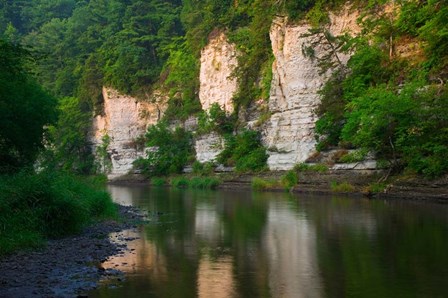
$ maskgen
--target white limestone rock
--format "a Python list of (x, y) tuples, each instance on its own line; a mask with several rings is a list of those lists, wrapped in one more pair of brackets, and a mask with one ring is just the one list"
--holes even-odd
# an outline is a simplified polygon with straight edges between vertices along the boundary
[[(317, 36), (305, 36), (311, 28), (309, 24), (289, 25), (286, 17), (277, 17), (271, 26), (270, 35), (275, 60), (273, 64), (273, 77), (270, 94), (269, 107), (272, 116), (266, 125), (263, 132), (263, 141), (268, 150), (269, 157), (268, 165), (271, 170), (289, 170), (296, 164), (304, 161), (315, 152), (316, 141), (314, 135), (315, 124), (317, 118), (314, 112), (320, 102), (318, 91), (322, 88), (330, 73), (320, 74), (321, 71), (316, 61), (304, 55), (302, 50), (317, 40)], [(328, 29), (335, 36), (348, 32), (358, 32), (359, 28), (356, 21), (358, 14), (346, 8), (337, 15), (330, 15), (331, 22)], [(316, 57), (321, 57), (329, 49), (322, 45), (314, 48)], [(338, 57), (343, 64), (347, 63), (349, 55), (339, 53)]]
[(93, 122), (91, 139), (94, 149), (102, 143), (101, 139), (105, 135), (110, 136), (110, 144), (107, 151), (109, 153), (112, 165), (108, 177), (112, 179), (127, 174), (132, 168), (132, 164), (136, 159), (145, 155), (144, 149), (135, 141), (144, 134), (148, 126), (155, 124), (162, 116), (166, 108), (165, 100), (162, 95), (157, 95), (153, 103), (140, 101), (130, 96), (121, 94), (117, 91), (111, 88), (103, 87), (104, 109), (104, 113), (94, 118)]
[[(237, 65), (237, 53), (235, 45), (231, 44), (224, 33), (221, 32), (211, 39), (201, 52), (200, 83), (199, 97), (203, 110), (208, 111), (213, 104), (216, 103), (229, 114), (233, 112), (233, 104), (232, 99), (237, 89), (237, 79), (230, 76)], [(217, 156), (224, 148), (224, 139), (216, 133), (211, 133), (205, 135), (199, 136), (195, 141), (196, 159), (200, 162), (211, 162), (215, 160)]]
[(235, 45), (231, 44), (224, 33), (219, 33), (216, 37), (212, 38), (208, 44), (201, 52), (201, 56), (200, 60), (201, 64), (200, 71), (200, 84), (199, 97), (203, 110), (208, 110), (213, 103), (217, 103), (229, 114), (233, 112), (233, 105), (232, 98), (237, 89), (237, 79), (230, 76), (237, 64), (237, 53)]
[(196, 138), (195, 143), (196, 158), (200, 163), (209, 162), (213, 162), (219, 154), (224, 148), (224, 141), (222, 137), (216, 133), (213, 132), (208, 134), (203, 135)]

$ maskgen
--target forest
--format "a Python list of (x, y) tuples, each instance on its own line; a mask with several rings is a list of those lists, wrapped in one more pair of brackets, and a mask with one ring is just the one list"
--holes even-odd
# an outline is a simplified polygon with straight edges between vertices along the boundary
[[(358, 159), (371, 152), (392, 171), (398, 173), (409, 172), (429, 178), (441, 177), (448, 172), (448, 14), (447, 0), (350, 0), (352, 8), (361, 11), (360, 24), (362, 31), (359, 36), (332, 36), (327, 30), (329, 11), (339, 9), (349, 1), (298, 0), (42, 0), (0, 0), (0, 157), (1, 189), (11, 184), (8, 179), (24, 180), (23, 175), (29, 175), (36, 179), (48, 179), (46, 171), (61, 173), (61, 179), (49, 179), (60, 183), (48, 197), (61, 196), (56, 190), (68, 179), (67, 174), (86, 175), (98, 173), (100, 167), (94, 159), (87, 137), (92, 117), (103, 113), (101, 86), (110, 86), (145, 101), (154, 90), (163, 90), (169, 97), (169, 106), (162, 124), (147, 131), (148, 145), (161, 147), (175, 139), (179, 146), (148, 157), (139, 164), (148, 170), (156, 168), (157, 176), (179, 172), (192, 159), (172, 157), (191, 155), (190, 138), (185, 131), (172, 132), (171, 140), (165, 124), (173, 120), (184, 120), (192, 115), (202, 117), (203, 129), (219, 130), (226, 138), (226, 148), (219, 158), (224, 163), (232, 163), (242, 171), (264, 170), (267, 157), (256, 133), (242, 128), (236, 115), (258, 99), (268, 100), (273, 57), (269, 36), (270, 26), (275, 15), (287, 15), (291, 23), (306, 21), (313, 25), (312, 34), (321, 34), (337, 51), (354, 53), (346, 65), (323, 60), (319, 62), (323, 71), (331, 70), (333, 74), (321, 91), (322, 101), (316, 113), (319, 117), (316, 128), (317, 150), (322, 151), (337, 147), (341, 148), (358, 149), (359, 155), (346, 158)], [(238, 81), (238, 90), (233, 99), (235, 110), (234, 115), (225, 115), (218, 109), (204, 117), (198, 97), (200, 52), (215, 30), (224, 31), (239, 50), (238, 66), (234, 74)], [(28, 194), (23, 193), (20, 204), (33, 205), (43, 190), (36, 190), (30, 185)], [(0, 209), (9, 208), (15, 203), (5, 197), (16, 192), (9, 187), (9, 193), (2, 191)], [(402, 57), (395, 52), (404, 46), (416, 49), (410, 57)], [(393, 14), (382, 13), (385, 4), (393, 6)], [(0, 223), (12, 222), (9, 218), (1, 217)], [(35, 174), (35, 168), (43, 170), (40, 174)]]

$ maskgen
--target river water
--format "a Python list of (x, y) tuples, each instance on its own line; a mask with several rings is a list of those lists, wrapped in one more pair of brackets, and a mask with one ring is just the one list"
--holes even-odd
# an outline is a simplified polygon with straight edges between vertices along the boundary
[(119, 269), (127, 273), (123, 282), (113, 285), (105, 283), (98, 289), (89, 293), (89, 297), (349, 297), (448, 297), (448, 205), (402, 201), (388, 201), (328, 196), (295, 195), (279, 193), (258, 193), (247, 191), (193, 191), (135, 186), (110, 186), (109, 190), (116, 202), (136, 206), (148, 211), (150, 221), (136, 232), (126, 231), (123, 236), (137, 239), (130, 242), (130, 250), (124, 254), (110, 258), (103, 266)]

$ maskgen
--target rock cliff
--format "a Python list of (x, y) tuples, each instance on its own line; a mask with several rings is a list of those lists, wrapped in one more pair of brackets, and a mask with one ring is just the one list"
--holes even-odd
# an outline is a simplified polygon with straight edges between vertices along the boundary
[(199, 99), (204, 110), (208, 110), (213, 103), (217, 103), (229, 114), (233, 112), (233, 107), (232, 98), (237, 89), (237, 79), (231, 76), (233, 71), (237, 64), (237, 54), (235, 45), (229, 43), (225, 34), (220, 32), (216, 37), (211, 38), (207, 46), (202, 50), (201, 54), (200, 81)]
[[(315, 150), (314, 128), (317, 119), (314, 111), (320, 103), (320, 96), (318, 92), (325, 82), (329, 75), (329, 71), (322, 74), (317, 61), (304, 54), (304, 49), (319, 40), (320, 36), (307, 34), (311, 28), (310, 24), (289, 25), (286, 17), (274, 19), (270, 33), (273, 51), (275, 58), (273, 65), (273, 75), (269, 103), (269, 109), (271, 113), (271, 117), (264, 130), (264, 140), (269, 154), (268, 165), (271, 170), (284, 170), (291, 169), (295, 164), (305, 161)], [(330, 15), (330, 23), (326, 29), (335, 37), (346, 32), (355, 33), (359, 31), (356, 21), (358, 14), (346, 8), (336, 15)], [(317, 58), (325, 55), (329, 49), (321, 42), (314, 50), (314, 54)], [(338, 53), (338, 59), (344, 64), (348, 61), (349, 55)]]
[[(207, 111), (215, 102), (230, 115), (233, 111), (233, 105), (232, 98), (237, 90), (237, 82), (236, 78), (232, 77), (232, 73), (237, 65), (237, 53), (235, 45), (231, 44), (224, 33), (220, 32), (216, 36), (211, 38), (207, 46), (201, 51), (200, 84), (199, 97), (203, 110)], [(224, 145), (224, 141), (222, 137), (215, 133), (211, 133), (198, 137), (195, 142), (196, 159), (201, 162), (208, 162), (213, 161), (222, 150)]]
[[(268, 109), (271, 116), (261, 128), (264, 143), (269, 153), (268, 165), (271, 170), (290, 170), (295, 164), (305, 161), (315, 150), (314, 128), (317, 119), (314, 111), (320, 103), (320, 96), (318, 92), (328, 78), (330, 71), (322, 73), (316, 60), (304, 54), (304, 49), (317, 41), (321, 37), (309, 34), (310, 24), (289, 24), (287, 17), (277, 17), (271, 26), (270, 35), (275, 60), (272, 66), (273, 74)], [(132, 167), (132, 162), (143, 154), (143, 149), (136, 141), (145, 131), (148, 126), (155, 124), (160, 120), (166, 107), (166, 100), (161, 95), (151, 102), (143, 102), (109, 88), (104, 88), (104, 115), (94, 118), (92, 143), (96, 146), (101, 145), (101, 137), (107, 134), (111, 140), (108, 150), (112, 163), (110, 178), (126, 174)], [(231, 44), (224, 33), (218, 32), (210, 40), (207, 46), (201, 51), (200, 82), (199, 98), (203, 109), (206, 111), (216, 102), (229, 114), (233, 112), (232, 98), (238, 88), (236, 79), (231, 75), (237, 64), (237, 51), (235, 45)], [(195, 141), (196, 157), (199, 162), (213, 161), (223, 148), (223, 139), (216, 132), (197, 137)], [(356, 23), (358, 14), (345, 7), (337, 14), (330, 14), (330, 23), (324, 28), (336, 36), (347, 32), (354, 34), (360, 31)], [(314, 47), (314, 55), (318, 58), (327, 54), (330, 48), (323, 43)], [(337, 59), (344, 65), (347, 61), (350, 55), (339, 53)]]
[(110, 143), (107, 149), (111, 163), (110, 169), (108, 170), (109, 178), (113, 178), (127, 174), (132, 168), (133, 161), (144, 155), (144, 147), (138, 142), (138, 138), (142, 136), (149, 125), (156, 124), (161, 118), (166, 107), (164, 98), (156, 95), (152, 102), (140, 101), (130, 96), (121, 94), (114, 89), (103, 87), (104, 113), (94, 118), (92, 129), (93, 133), (91, 141), (92, 141), (94, 149), (101, 145), (103, 136), (108, 135), (110, 138)]

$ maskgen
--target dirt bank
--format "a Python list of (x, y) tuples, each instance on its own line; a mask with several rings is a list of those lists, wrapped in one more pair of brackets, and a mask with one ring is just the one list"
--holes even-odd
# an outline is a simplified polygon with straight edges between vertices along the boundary
[(122, 279), (121, 272), (114, 270), (105, 270), (101, 265), (108, 257), (122, 252), (127, 249), (126, 244), (113, 244), (108, 237), (109, 233), (121, 231), (125, 229), (136, 228), (138, 223), (144, 221), (144, 215), (132, 207), (119, 206), (119, 213), (123, 222), (107, 221), (90, 226), (80, 235), (62, 239), (50, 241), (44, 249), (31, 252), (22, 252), (0, 259), (0, 297), (4, 298), (53, 297), (85, 297), (84, 293), (96, 286), (99, 279), (109, 276)]

